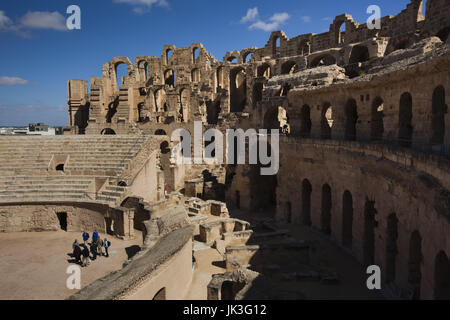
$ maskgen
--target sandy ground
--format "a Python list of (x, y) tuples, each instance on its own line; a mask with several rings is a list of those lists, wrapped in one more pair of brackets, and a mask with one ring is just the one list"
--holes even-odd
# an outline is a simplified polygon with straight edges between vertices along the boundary
[[(59, 231), (57, 232), (20, 233), (6, 233), (0, 234), (0, 300), (21, 299), (32, 300), (41, 299), (45, 300), (52, 299), (64, 299), (79, 291), (66, 289), (66, 281), (69, 276), (66, 272), (72, 258), (67, 254), (72, 253), (72, 244), (75, 238), (81, 243), (81, 233)], [(81, 286), (83, 287), (112, 272), (121, 269), (124, 262), (137, 251), (142, 243), (142, 232), (136, 231), (137, 236), (134, 240), (125, 241), (103, 234), (99, 235), (103, 238), (107, 237), (111, 241), (110, 258), (99, 257), (87, 267), (81, 269)]]

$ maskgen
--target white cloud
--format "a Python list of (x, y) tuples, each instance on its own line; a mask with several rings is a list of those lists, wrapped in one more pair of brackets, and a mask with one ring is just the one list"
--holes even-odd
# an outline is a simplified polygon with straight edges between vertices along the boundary
[(257, 21), (249, 26), (249, 30), (259, 29), (267, 32), (272, 31), (277, 29), (288, 20), (290, 19), (290, 15), (287, 13), (276, 13), (269, 18), (269, 22), (264, 22), (260, 20)]
[(29, 12), (20, 19), (20, 23), (23, 27), (31, 29), (50, 29), (60, 31), (67, 31), (66, 23), (66, 19), (61, 13), (54, 11), (56, 12)]
[(252, 8), (248, 9), (246, 16), (242, 17), (241, 19), (241, 23), (245, 23), (254, 21), (258, 18), (259, 14), (258, 8), (256, 7), (254, 8)]
[(7, 86), (24, 85), (28, 84), (28, 80), (25, 80), (19, 77), (0, 77), (0, 85)]
[(8, 30), (12, 25), (12, 20), (8, 17), (6, 15), (4, 12), (5, 11), (0, 11), (0, 31)]
[(304, 23), (310, 23), (311, 21), (311, 17), (309, 16), (302, 16), (301, 19)]
[(117, 3), (121, 3), (128, 4), (134, 6), (133, 11), (138, 14), (142, 14), (149, 11), (153, 5), (156, 5), (162, 7), (169, 7), (169, 3), (165, 0), (113, 0), (113, 2)]

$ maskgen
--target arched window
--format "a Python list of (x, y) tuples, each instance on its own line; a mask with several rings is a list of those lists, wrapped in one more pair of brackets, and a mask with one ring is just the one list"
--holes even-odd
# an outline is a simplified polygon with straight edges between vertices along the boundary
[(423, 259), (422, 248), (422, 237), (418, 231), (415, 231), (411, 234), (409, 251), (408, 268), (408, 282), (412, 289), (412, 299), (419, 300), (421, 296), (421, 289), (422, 273), (421, 268)]
[(164, 74), (165, 84), (173, 88), (176, 86), (175, 79), (175, 72), (173, 70), (169, 69), (167, 70), (166, 70)]
[(440, 86), (436, 87), (433, 93), (432, 102), (432, 132), (431, 143), (437, 145), (443, 144), (445, 136), (445, 116), (447, 112), (447, 106), (445, 103), (445, 91), (444, 87), (440, 85)]
[(310, 137), (312, 124), (309, 105), (304, 104), (301, 110), (301, 116), (300, 114), (301, 120), (301, 129), (300, 127), (301, 136), (306, 137)]
[(343, 193), (342, 208), (343, 213), (342, 220), (342, 245), (347, 248), (352, 249), (353, 235), (353, 201), (352, 194), (347, 190)]
[(371, 121), (371, 140), (374, 141), (379, 141), (383, 139), (384, 129), (383, 116), (384, 118), (384, 108), (383, 101), (381, 98), (377, 97), (378, 98), (375, 98), (372, 104)]
[(375, 208), (375, 202), (367, 199), (364, 208), (364, 228), (363, 243), (364, 265), (367, 266), (373, 265), (375, 262), (375, 224), (376, 226), (375, 217), (376, 213), (377, 215), (377, 211)]
[(325, 234), (330, 235), (331, 233), (331, 219), (332, 199), (331, 188), (328, 184), (324, 184), (322, 188), (322, 196), (321, 217), (321, 229)]
[(334, 121), (333, 118), (333, 109), (330, 103), (325, 103), (322, 109), (321, 122), (321, 138), (324, 139), (331, 139), (331, 134)]
[(194, 63), (198, 60), (199, 56), (199, 48), (195, 47), (194, 49), (193, 47), (193, 61)]
[(119, 90), (121, 85), (124, 84), (124, 79), (127, 75), (128, 77), (128, 68), (126, 64), (124, 63), (117, 63), (115, 67), (116, 79), (116, 89)]
[(353, 99), (349, 99), (346, 105), (345, 110), (345, 115), (346, 119), (345, 126), (345, 139), (350, 141), (354, 141), (357, 137), (357, 133), (356, 126), (358, 118), (357, 107), (356, 101)]
[(302, 183), (302, 221), (304, 225), (310, 226), (311, 224), (311, 198), (312, 188), (311, 184), (308, 179), (304, 179)]
[(166, 52), (166, 64), (169, 64), (170, 60), (173, 55), (173, 51), (170, 49), (169, 48)]
[(398, 136), (399, 144), (404, 147), (409, 147), (411, 146), (413, 130), (412, 121), (413, 114), (412, 111), (412, 98), (411, 94), (406, 92), (407, 93), (403, 93), (400, 99), (399, 114), (399, 121), (398, 128), (399, 132)]
[(398, 220), (396, 214), (392, 213), (388, 218), (387, 223), (387, 232), (386, 255), (386, 283), (394, 282), (396, 277), (396, 259), (398, 252), (397, 240), (398, 238)]

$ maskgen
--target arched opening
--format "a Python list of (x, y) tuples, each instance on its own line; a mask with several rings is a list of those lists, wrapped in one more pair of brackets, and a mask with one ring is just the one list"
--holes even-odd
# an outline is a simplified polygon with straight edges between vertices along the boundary
[(273, 40), (272, 44), (273, 50), (273, 55), (276, 55), (279, 47), (281, 46), (281, 41), (280, 37), (276, 36), (278, 37), (274, 37)]
[(236, 64), (238, 62), (238, 58), (234, 56), (230, 56), (227, 60), (229, 63)]
[(225, 80), (225, 75), (223, 67), (219, 67), (217, 70), (216, 76), (217, 78), (217, 88), (218, 90), (227, 88), (226, 87)]
[(167, 70), (166, 70), (164, 74), (165, 84), (173, 88), (174, 88), (176, 84), (175, 81), (175, 72), (173, 70), (169, 69)]
[(56, 213), (59, 223), (60, 229), (67, 232), (67, 224), (68, 226), (67, 219), (67, 212), (59, 212), (57, 213)]
[(258, 102), (262, 101), (263, 95), (263, 83), (257, 82), (259, 83), (255, 83), (253, 87), (253, 108), (256, 108)]
[(435, 263), (435, 275), (434, 280), (435, 278), (434, 289), (434, 298), (437, 300), (450, 300), (450, 263), (448, 257), (444, 251), (442, 251), (436, 256)]
[(395, 282), (396, 276), (396, 259), (398, 252), (397, 240), (398, 238), (398, 220), (396, 214), (392, 213), (388, 218), (387, 222), (386, 255), (386, 282), (388, 283)]
[(288, 74), (292, 74), (296, 72), (297, 70), (297, 66), (295, 62), (293, 61), (288, 61), (283, 64), (281, 68), (281, 74), (285, 75)]
[(445, 133), (445, 116), (447, 112), (447, 106), (445, 103), (445, 90), (443, 86), (439, 86), (433, 91), (432, 104), (432, 132), (431, 143), (436, 145), (440, 145), (444, 143)]
[(231, 71), (230, 80), (231, 95), (230, 99), (231, 105), (231, 112), (241, 112), (244, 110), (247, 103), (247, 80), (245, 71), (241, 68), (238, 68)]
[(55, 169), (56, 171), (60, 171), (64, 172), (64, 165), (63, 163), (61, 164), (56, 165)]
[(221, 110), (220, 100), (214, 100), (216, 101), (211, 101), (207, 103), (207, 120), (208, 124), (217, 124)]
[(375, 98), (372, 104), (371, 121), (371, 140), (374, 141), (378, 141), (383, 139), (384, 129), (383, 116), (384, 118), (384, 108), (383, 101), (381, 98), (377, 97), (378, 98)]
[(301, 121), (301, 126), (300, 130), (301, 136), (306, 137), (310, 137), (311, 132), (312, 124), (309, 105), (305, 104), (301, 109), (301, 115), (300, 113)]
[(332, 107), (329, 103), (325, 103), (322, 109), (321, 120), (321, 138), (324, 139), (331, 139), (331, 135), (333, 123), (334, 123), (333, 116), (333, 112)]
[(357, 133), (356, 126), (358, 118), (357, 107), (356, 101), (353, 99), (349, 99), (345, 107), (345, 115), (346, 119), (345, 124), (345, 140), (351, 141), (355, 141), (357, 137)]
[(399, 132), (398, 136), (399, 144), (404, 147), (409, 147), (411, 146), (413, 130), (412, 123), (412, 119), (413, 115), (412, 110), (412, 97), (410, 93), (403, 93), (400, 99), (399, 114)]
[(180, 93), (180, 101), (179, 120), (181, 122), (186, 122), (188, 117), (189, 103), (189, 90), (187, 89), (183, 89)]
[[(277, 200), (276, 196), (277, 182), (277, 175), (261, 175), (261, 167), (267, 167), (260, 164), (257, 165), (251, 165), (249, 170), (250, 184), (250, 190), (251, 210), (256, 211), (264, 212), (272, 214), (276, 212)], [(268, 154), (272, 152), (271, 150), (271, 146), (268, 142), (267, 146)]]
[(115, 131), (109, 128), (106, 128), (101, 131), (101, 135), (114, 135), (116, 134)]
[(439, 31), (439, 32), (435, 35), (440, 38), (441, 41), (446, 42), (450, 33), (450, 26), (447, 26)]
[(166, 104), (166, 94), (164, 89), (160, 89), (156, 91), (154, 95), (156, 112), (158, 113), (164, 111), (164, 107)]
[(257, 76), (260, 77), (264, 77), (268, 79), (271, 77), (271, 69), (270, 65), (266, 64), (263, 64), (257, 68)]
[(336, 43), (338, 44), (342, 44), (345, 42), (346, 26), (346, 22), (344, 21), (341, 22), (336, 24)]
[(250, 52), (246, 54), (245, 55), (243, 61), (245, 63), (250, 63), (253, 56), (253, 54), (254, 53)]
[(311, 200), (312, 186), (308, 179), (304, 179), (302, 183), (302, 223), (307, 226), (311, 226)]
[(324, 184), (322, 188), (322, 196), (321, 217), (321, 228), (322, 232), (328, 235), (332, 234), (331, 233), (331, 219), (332, 199), (331, 188), (328, 184)]
[(194, 63), (198, 60), (200, 51), (199, 52), (199, 48), (195, 47), (194, 49), (193, 47), (193, 61)]
[(414, 231), (411, 236), (410, 241), (409, 255), (408, 266), (409, 266), (408, 273), (408, 282), (411, 287), (412, 291), (412, 299), (419, 300), (421, 295), (421, 284), (422, 276), (421, 267), (423, 259), (422, 250), (422, 237), (418, 231)]
[(127, 183), (124, 181), (120, 181), (118, 184), (119, 187), (127, 187)]
[(107, 123), (111, 123), (114, 117), (114, 116), (117, 112), (118, 104), (119, 104), (119, 100), (117, 97), (115, 100), (108, 105), (108, 109), (106, 117), (106, 121)]
[(148, 62), (146, 61), (141, 61), (138, 63), (138, 67), (140, 79), (142, 81), (147, 81), (148, 79), (149, 72), (148, 67)]
[(321, 55), (323, 56), (319, 56), (313, 59), (310, 64), (310, 67), (313, 68), (321, 66), (326, 66), (336, 64), (336, 59), (331, 55)]
[(365, 46), (357, 45), (353, 47), (352, 50), (349, 62), (351, 64), (361, 63), (369, 60), (370, 56), (368, 48)]
[(376, 223), (375, 218), (377, 211), (375, 208), (375, 202), (367, 199), (365, 204), (364, 211), (364, 226), (363, 247), (364, 261), (364, 265), (368, 266), (370, 265), (374, 265), (375, 261), (375, 227)]
[(352, 195), (347, 189), (343, 195), (343, 200), (342, 209), (343, 213), (342, 232), (342, 243), (344, 247), (351, 249), (353, 240), (353, 200)]
[(264, 117), (264, 129), (282, 129), (286, 126), (288, 126), (287, 115), (286, 111), (283, 107), (279, 106), (277, 107), (271, 107), (266, 113)]
[(125, 77), (128, 76), (128, 68), (126, 64), (124, 63), (120, 63), (120, 62), (115, 65), (116, 83), (116, 90), (119, 90), (121, 85), (124, 84)]
[(166, 300), (166, 288), (163, 288), (159, 290), (155, 295), (152, 300)]
[(196, 68), (191, 71), (191, 78), (192, 82), (196, 83), (200, 82), (200, 70)]
[(160, 135), (164, 136), (167, 135), (166, 131), (162, 129), (159, 129), (155, 131), (155, 135)]
[(163, 141), (160, 145), (160, 150), (162, 154), (166, 154), (170, 152), (169, 143), (167, 141)]
[(171, 59), (173, 55), (173, 51), (170, 49), (169, 48), (166, 52), (166, 64), (169, 64), (170, 60)]
[(138, 114), (138, 122), (144, 122), (145, 118), (144, 111), (144, 103), (139, 103), (137, 108)]

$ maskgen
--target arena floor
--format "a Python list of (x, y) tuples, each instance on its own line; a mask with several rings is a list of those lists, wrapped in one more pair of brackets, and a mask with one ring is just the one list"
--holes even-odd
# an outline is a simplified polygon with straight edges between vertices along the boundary
[[(0, 233), (0, 300), (20, 299), (33, 300), (65, 299), (78, 291), (66, 288), (66, 281), (69, 276), (66, 271), (72, 259), (68, 254), (72, 252), (72, 244), (75, 238), (81, 243), (81, 233), (59, 231), (57, 232), (15, 233)], [(121, 269), (124, 262), (137, 251), (142, 243), (142, 235), (141, 231), (136, 231), (137, 236), (134, 240), (125, 241), (101, 234), (102, 239), (106, 237), (112, 242), (109, 258), (99, 257), (87, 267), (81, 269), (81, 286), (83, 287), (112, 272)]]

